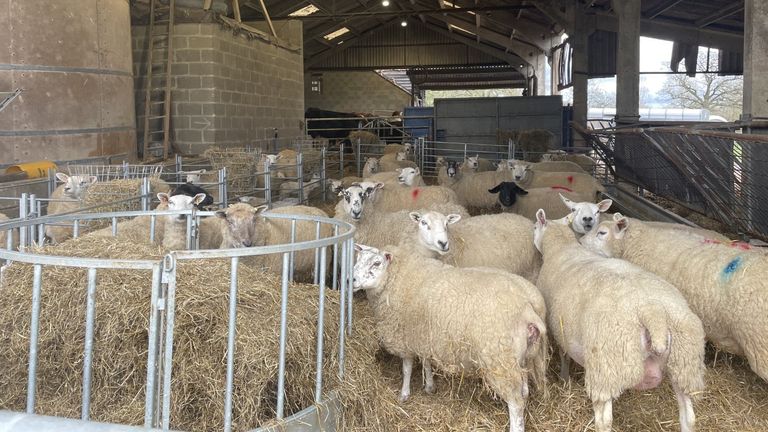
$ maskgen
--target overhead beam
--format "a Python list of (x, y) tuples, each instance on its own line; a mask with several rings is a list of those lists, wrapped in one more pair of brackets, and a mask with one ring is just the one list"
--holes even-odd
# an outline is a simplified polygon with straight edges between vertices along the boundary
[[(481, 14), (477, 13), (474, 14), (475, 18), (475, 24), (477, 32), (477, 43), (480, 43), (481, 41), (480, 35), (481, 31), (482, 24), (481, 21)], [(479, 0), (475, 0), (475, 5), (478, 5)]]
[(684, 0), (665, 0), (658, 4), (654, 7), (647, 10), (643, 12), (643, 17), (647, 19), (653, 19), (662, 14), (663, 14)]
[[(527, 3), (531, 3), (541, 12), (551, 20), (559, 24), (564, 28), (566, 28), (568, 24), (567, 16), (560, 8), (556, 3), (551, 0), (539, 0), (531, 2), (525, 2)], [(572, 29), (567, 29), (569, 33), (574, 31)]]
[(369, 35), (385, 27), (389, 24), (397, 20), (397, 17), (393, 17), (386, 21), (380, 26), (376, 26), (365, 31), (359, 33), (358, 37), (347, 41), (342, 44), (338, 44), (334, 47), (316, 54), (304, 60), (304, 68), (306, 70), (337, 54), (342, 52), (347, 49), (354, 46), (359, 42)]
[[(477, 30), (478, 35), (488, 42), (491, 42), (513, 52), (522, 58), (528, 59), (535, 56), (544, 54), (544, 51), (534, 45), (525, 43), (514, 39), (510, 40), (507, 36), (500, 34), (485, 28), (481, 28)], [(474, 26), (466, 21), (456, 18), (450, 14), (446, 16), (433, 16), (432, 18), (454, 26), (470, 33), (474, 33)], [(526, 63), (531, 63), (527, 59)]]
[(706, 27), (719, 21), (729, 16), (739, 12), (743, 11), (745, 6), (743, 1), (740, 1), (729, 6), (717, 11), (694, 22), (694, 26), (698, 28)]
[[(303, 21), (324, 20), (347, 18), (376, 17), (388, 17), (394, 15), (403, 15), (403, 10), (391, 11), (340, 12), (329, 14), (313, 14), (305, 16), (276, 16), (271, 19), (276, 20), (299, 20)], [(495, 5), (491, 6), (477, 6), (457, 8), (433, 8), (409, 9), (408, 13), (412, 14), (439, 15), (447, 13), (475, 12), (479, 12), (503, 10), (511, 10), (530, 9), (534, 6), (526, 5)]]

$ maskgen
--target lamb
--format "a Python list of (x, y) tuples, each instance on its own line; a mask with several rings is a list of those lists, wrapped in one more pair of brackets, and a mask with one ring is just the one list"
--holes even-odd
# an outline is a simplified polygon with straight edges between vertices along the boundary
[[(55, 177), (64, 183), (57, 187), (53, 192), (50, 198), (54, 200), (49, 202), (47, 211), (49, 215), (71, 212), (75, 211), (81, 207), (81, 203), (85, 198), (88, 188), (97, 181), (97, 176), (69, 176), (63, 173), (57, 173)], [(45, 234), (50, 240), (54, 244), (60, 243), (73, 236), (74, 224), (70, 223), (61, 222), (54, 225), (46, 225), (45, 230)]]
[(462, 172), (477, 172), (492, 171), (494, 170), (494, 166), (492, 162), (484, 158), (480, 158), (478, 154), (474, 156), (466, 157), (460, 168)]
[(424, 256), (438, 259), (447, 264), (462, 268), (469, 267), (489, 267), (507, 271), (522, 276), (533, 283), (537, 277), (541, 262), (539, 254), (533, 245), (533, 222), (518, 215), (508, 213), (476, 216), (469, 218), (459, 214), (446, 214), (435, 211), (426, 212), (410, 212), (409, 216), (418, 228), (418, 234), (405, 230), (403, 235), (413, 249)]
[[(291, 243), (291, 227), (292, 223), (290, 219), (268, 218), (263, 216), (271, 214), (303, 215), (323, 217), (328, 217), (322, 210), (313, 207), (303, 206), (289, 206), (264, 212), (267, 206), (253, 207), (243, 203), (230, 205), (227, 209), (217, 211), (215, 215), (225, 221), (221, 226), (221, 248), (233, 248), (282, 244)], [(280, 273), (282, 269), (282, 254), (271, 254), (251, 257), (243, 262), (267, 269), (273, 272)], [(314, 270), (315, 250), (306, 250), (294, 253), (294, 272), (301, 274), (307, 274)], [(295, 242), (307, 241), (316, 239), (316, 223), (307, 221), (296, 221)], [(321, 229), (321, 238), (332, 236), (332, 228), (327, 224), (322, 224)], [(204, 237), (201, 233), (201, 244)]]
[(585, 173), (563, 172), (540, 172), (529, 169), (526, 165), (518, 164), (513, 170), (513, 180), (522, 188), (563, 187), (579, 192), (592, 193), (594, 198), (598, 191), (604, 191), (605, 188), (593, 177)]
[(363, 168), (362, 173), (362, 178), (367, 178), (380, 171), (380, 164), (378, 159), (374, 157), (369, 157), (366, 161)]
[(381, 183), (376, 183), (372, 192), (374, 195), (372, 200), (373, 208), (379, 211), (392, 212), (407, 209), (413, 210), (422, 209), (430, 209), (435, 205), (446, 204), (450, 203), (455, 204), (460, 204), (456, 193), (450, 189), (442, 186), (427, 186), (407, 187), (400, 185)]
[(387, 154), (383, 156), (379, 159), (379, 168), (381, 172), (390, 171), (394, 171), (399, 168), (408, 168), (406, 167), (416, 168), (417, 167), (415, 163), (411, 161), (407, 160), (407, 155), (404, 151), (393, 154)]
[(205, 194), (205, 199), (200, 203), (195, 205), (196, 208), (200, 210), (205, 210), (205, 207), (213, 205), (214, 203), (213, 197), (203, 188), (191, 182), (187, 182), (176, 187), (170, 194), (170, 196), (185, 195), (190, 197), (194, 197), (199, 194)]
[(768, 304), (768, 256), (743, 243), (723, 244), (678, 230), (652, 228), (643, 222), (634, 219), (620, 218), (616, 221), (605, 221), (581, 239), (581, 243), (588, 248), (609, 257), (622, 258), (664, 278), (677, 287), (703, 322), (707, 338), (720, 349), (746, 357), (752, 370), (764, 380), (768, 381), (768, 316), (765, 312)]
[(547, 349), (547, 330), (541, 317), (536, 314), (527, 295), (530, 291), (530, 282), (516, 275), (479, 269), (457, 269), (432, 259), (414, 256), (401, 247), (383, 250), (357, 245), (358, 258), (354, 268), (354, 290), (365, 290), (375, 316), (377, 333), (385, 349), (403, 360), (403, 382), (399, 399), (404, 402), (410, 395), (410, 380), (414, 357), (421, 360), (426, 381), (425, 392), (434, 392), (431, 363), (449, 374), (477, 374), (492, 391), (507, 402), (510, 419), (510, 431), (524, 432), (524, 407), (528, 394), (529, 372), (538, 389), (544, 384)]
[(568, 218), (572, 229), (578, 234), (585, 234), (600, 223), (601, 214), (606, 213), (613, 204), (612, 199), (605, 199), (596, 204), (589, 202), (575, 202), (560, 194), (559, 195), (563, 203), (570, 211)]
[[(403, 237), (412, 237), (416, 234), (409, 216), (410, 210), (403, 210), (396, 212), (388, 212), (376, 211), (369, 206), (365, 207), (365, 202), (369, 200), (373, 191), (362, 185), (354, 185), (338, 193), (342, 198), (336, 206), (334, 218), (356, 225), (355, 237), (357, 241), (374, 246), (382, 247), (392, 244), (398, 244)], [(465, 209), (455, 204), (435, 204), (432, 206), (442, 212), (455, 214), (461, 217), (470, 217)]]
[[(554, 218), (561, 218), (571, 213), (573, 209), (568, 207), (568, 202), (592, 202), (595, 193), (585, 193), (574, 191), (564, 187), (549, 187), (522, 189), (514, 182), (502, 182), (487, 191), (491, 194), (498, 194), (499, 202), (504, 209), (523, 216), (533, 221), (538, 208), (542, 208)], [(612, 202), (608, 203), (609, 208)], [(590, 217), (585, 215), (583, 217)]]
[(610, 432), (612, 420), (612, 401), (628, 389), (649, 390), (657, 387), (665, 375), (669, 378), (678, 400), (681, 432), (694, 431), (695, 417), (690, 395), (704, 389), (704, 332), (701, 321), (689, 308), (685, 299), (672, 284), (657, 276), (625, 261), (602, 257), (579, 246), (573, 231), (565, 224), (547, 220), (545, 212), (541, 209), (536, 216), (534, 243), (543, 255), (543, 263), (537, 284), (546, 301), (548, 309), (547, 326), (559, 330), (552, 332), (561, 352), (561, 375), (567, 380), (569, 357), (585, 368), (585, 386), (593, 405), (596, 431)]
[[(187, 215), (183, 214), (165, 215), (164, 233), (163, 235), (162, 246), (169, 250), (187, 250)], [(161, 203), (167, 205), (168, 210), (177, 211), (191, 210), (195, 206), (200, 204), (205, 198), (205, 194), (199, 194), (192, 197), (185, 195), (180, 195), (170, 196), (165, 193), (158, 193), (157, 196)]]

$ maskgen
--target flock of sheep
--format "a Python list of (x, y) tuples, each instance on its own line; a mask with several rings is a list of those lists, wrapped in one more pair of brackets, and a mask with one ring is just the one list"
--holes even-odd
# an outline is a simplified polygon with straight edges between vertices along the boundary
[[(544, 388), (550, 338), (556, 342), (561, 358), (561, 376), (567, 380), (570, 359), (584, 367), (586, 390), (593, 403), (596, 430), (602, 432), (611, 430), (612, 402), (628, 389), (653, 389), (667, 376), (676, 394), (682, 432), (694, 430), (695, 416), (690, 395), (703, 389), (705, 338), (725, 351), (746, 357), (753, 371), (768, 381), (768, 281), (768, 256), (742, 243), (733, 243), (715, 232), (606, 214), (612, 201), (594, 202), (603, 187), (576, 162), (550, 159), (542, 162), (501, 161), (496, 169), (482, 158), (470, 157), (461, 162), (438, 158), (438, 185), (427, 186), (409, 156), (408, 145), (388, 145), (384, 157), (366, 161), (363, 177), (332, 181), (331, 188), (340, 198), (333, 217), (354, 224), (357, 254), (353, 284), (355, 290), (364, 290), (375, 314), (377, 333), (384, 348), (402, 359), (403, 379), (400, 400), (408, 399), (414, 359), (422, 364), (426, 392), (434, 391), (433, 366), (449, 374), (477, 374), (509, 407), (510, 431), (524, 431), (524, 409), (530, 382), (538, 389)], [(329, 216), (319, 208), (297, 205), (271, 209), (240, 202), (203, 219), (197, 233), (201, 249), (249, 247), (290, 242), (291, 220), (264, 217), (271, 213)], [(186, 217), (174, 213), (156, 220), (154, 241), (172, 250), (188, 248)], [(183, 187), (171, 194), (159, 193), (160, 210), (186, 210), (205, 201), (206, 193)], [(118, 223), (117, 236), (135, 241), (150, 241), (149, 215)], [(70, 197), (85, 193), (93, 178), (63, 176), (57, 194)], [(295, 257), (295, 272), (300, 275), (314, 271), (314, 251), (304, 251)], [(281, 257), (264, 256), (251, 257), (243, 263), (280, 272)], [(315, 239), (315, 223), (296, 224), (296, 241)], [(85, 235), (112, 236), (112, 227)], [(471, 216), (469, 211), (484, 213), (501, 208), (501, 212)]]

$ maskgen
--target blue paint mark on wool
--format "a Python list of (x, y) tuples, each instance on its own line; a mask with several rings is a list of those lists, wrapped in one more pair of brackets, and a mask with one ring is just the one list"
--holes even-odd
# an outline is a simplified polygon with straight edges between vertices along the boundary
[(728, 279), (736, 272), (741, 265), (741, 257), (736, 257), (731, 261), (727, 264), (722, 273), (723, 278)]

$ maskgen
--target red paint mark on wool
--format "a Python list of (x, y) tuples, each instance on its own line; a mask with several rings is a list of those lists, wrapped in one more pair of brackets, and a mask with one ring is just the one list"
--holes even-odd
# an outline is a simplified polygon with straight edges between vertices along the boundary
[(414, 188), (411, 194), (414, 201), (415, 200), (418, 198), (418, 197), (420, 193), (420, 189), (418, 188)]
[(573, 190), (569, 188), (561, 186), (552, 186), (551, 189), (556, 190), (562, 190), (568, 192), (573, 192)]
[(572, 183), (573, 183), (574, 178), (573, 176), (569, 176), (568, 175), (567, 180), (569, 184)]
[(701, 242), (704, 244), (712, 244), (725, 245), (734, 248), (742, 250), (751, 250), (752, 246), (748, 243), (736, 240), (733, 240), (729, 242), (723, 242), (718, 240), (712, 239), (705, 239)]

